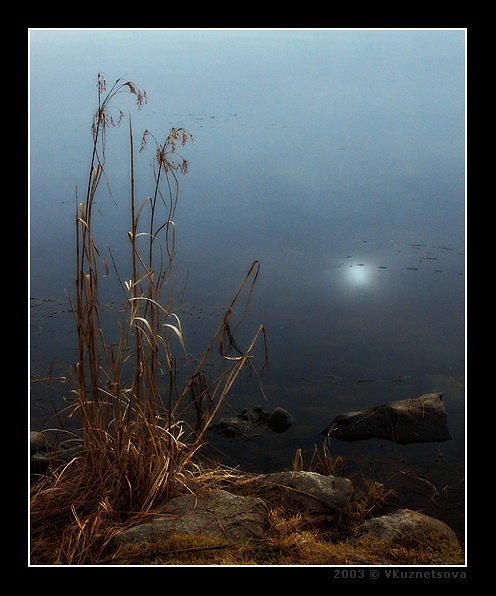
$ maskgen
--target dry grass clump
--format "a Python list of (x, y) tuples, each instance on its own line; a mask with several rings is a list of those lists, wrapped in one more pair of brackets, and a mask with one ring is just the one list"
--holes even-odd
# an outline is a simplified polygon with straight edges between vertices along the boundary
[[(131, 82), (118, 79), (108, 91), (104, 76), (98, 75), (98, 106), (92, 123), (93, 143), (85, 200), (77, 203), (76, 224), (76, 295), (69, 298), (76, 322), (78, 341), (78, 358), (73, 370), (68, 369), (74, 388), (71, 393), (70, 416), (79, 420), (85, 455), (58, 469), (33, 484), (31, 494), (31, 531), (32, 563), (55, 562), (70, 564), (92, 563), (99, 559), (115, 528), (135, 521), (157, 503), (174, 495), (194, 469), (194, 458), (203, 441), (203, 434), (244, 366), (253, 367), (251, 360), (257, 339), (265, 333), (261, 325), (249, 345), (242, 350), (236, 343), (231, 325), (235, 305), (245, 318), (259, 270), (259, 261), (253, 262), (224, 315), (209, 345), (186, 381), (178, 381), (176, 350), (188, 359), (177, 307), (174, 219), (179, 191), (178, 174), (186, 174), (188, 163), (177, 151), (193, 138), (183, 129), (172, 128), (161, 144), (145, 130), (141, 150), (150, 135), (157, 145), (153, 165), (153, 186), (149, 197), (138, 199), (135, 192), (134, 140), (131, 119), (129, 123), (129, 176), (130, 230), (126, 233), (130, 246), (129, 272), (119, 271), (110, 252), (111, 267), (105, 260), (93, 215), (96, 201), (101, 199), (101, 180), (110, 188), (105, 165), (108, 128), (119, 126), (125, 114), (111, 104), (118, 94), (129, 92), (134, 98), (139, 109), (147, 102), (147, 94)], [(121, 316), (116, 328), (109, 329), (104, 307), (99, 298), (102, 285), (113, 279), (123, 295)], [(212, 359), (218, 353), (219, 369), (216, 376), (204, 373), (205, 362)]]
[[(461, 550), (441, 538), (410, 533), (393, 542), (369, 541), (362, 543), (348, 543), (347, 539), (355, 527), (373, 514), (378, 513), (391, 502), (391, 494), (378, 483), (364, 482), (362, 487), (356, 487), (348, 508), (328, 515), (306, 513), (277, 500), (277, 492), (268, 501), (268, 523), (263, 537), (244, 541), (198, 535), (173, 535), (156, 542), (120, 545), (114, 552), (106, 548), (113, 536), (124, 527), (138, 522), (140, 515), (124, 516), (122, 512), (111, 511), (104, 498), (96, 510), (91, 498), (87, 504), (89, 514), (83, 519), (74, 517), (65, 503), (68, 484), (63, 485), (61, 493), (57, 494), (57, 482), (55, 478), (49, 489), (44, 491), (45, 509), (37, 511), (43, 517), (44, 539), (37, 542), (39, 548), (32, 553), (33, 561), (47, 564), (68, 563), (67, 553), (86, 547), (92, 563), (98, 565), (339, 565), (446, 565), (463, 564), (463, 554)], [(195, 493), (221, 488), (241, 495), (259, 495), (263, 475), (248, 474), (230, 468), (216, 467), (201, 468), (196, 463), (187, 471), (183, 470), (175, 489), (182, 494), (187, 490)], [(92, 491), (76, 487), (76, 478), (86, 478), (73, 463), (74, 491), (71, 497), (75, 499), (74, 508), (80, 511), (84, 509), (85, 504), (81, 499)], [(65, 531), (52, 531), (65, 525)], [(83, 523), (88, 524), (86, 535)], [(88, 535), (87, 543), (82, 539)]]

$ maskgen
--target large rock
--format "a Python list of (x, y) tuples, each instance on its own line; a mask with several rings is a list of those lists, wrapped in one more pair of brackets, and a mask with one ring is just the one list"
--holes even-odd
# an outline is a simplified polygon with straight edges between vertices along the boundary
[(264, 501), (257, 497), (246, 497), (235, 495), (226, 491), (218, 489), (199, 495), (195, 498), (192, 494), (174, 498), (167, 502), (165, 510), (161, 513), (155, 513), (149, 519), (118, 534), (112, 541), (112, 547), (131, 542), (154, 542), (166, 538), (172, 534), (217, 536), (235, 539), (246, 539), (254, 537), (262, 537), (267, 520), (268, 509)]
[(325, 476), (314, 472), (296, 471), (287, 471), (265, 475), (264, 482), (266, 489), (281, 493), (286, 501), (297, 507), (313, 513), (329, 513), (337, 509), (345, 509), (353, 492), (352, 483), (347, 479), (339, 477)]
[(385, 439), (401, 444), (432, 442), (442, 442), (452, 438), (447, 428), (447, 416), (441, 393), (431, 393), (415, 398), (387, 403), (368, 410), (347, 413), (337, 416), (329, 426), (320, 433), (326, 436), (345, 441), (354, 441), (374, 438)]
[(406, 538), (414, 532), (418, 535), (434, 535), (445, 539), (451, 543), (458, 546), (459, 542), (453, 530), (445, 523), (439, 520), (418, 512), (407, 509), (402, 509), (394, 513), (374, 518), (368, 520), (358, 527), (349, 539), (350, 542), (381, 541), (389, 541), (398, 542)]

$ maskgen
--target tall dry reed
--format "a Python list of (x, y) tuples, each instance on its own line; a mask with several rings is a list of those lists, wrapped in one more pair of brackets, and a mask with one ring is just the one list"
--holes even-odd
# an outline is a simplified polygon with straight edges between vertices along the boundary
[[(179, 346), (185, 355), (186, 349), (177, 305), (175, 253), (176, 227), (174, 221), (179, 193), (178, 175), (187, 173), (188, 163), (177, 151), (193, 138), (185, 129), (172, 128), (161, 144), (146, 130), (142, 138), (140, 152), (151, 137), (154, 141), (153, 186), (149, 197), (140, 200), (136, 195), (134, 133), (129, 115), (129, 143), (130, 279), (123, 279), (111, 255), (109, 267), (99, 247), (100, 241), (93, 222), (96, 200), (103, 179), (110, 190), (106, 174), (106, 147), (108, 130), (119, 125), (124, 117), (123, 112), (114, 108), (112, 102), (120, 93), (130, 92), (139, 109), (147, 102), (146, 93), (133, 83), (119, 78), (109, 90), (103, 75), (98, 75), (98, 105), (92, 124), (93, 144), (85, 200), (77, 203), (76, 228), (76, 293), (70, 300), (77, 327), (78, 359), (74, 366), (74, 411), (80, 421), (84, 455), (32, 485), (31, 506), (32, 528), (32, 562), (91, 563), (97, 559), (119, 526), (128, 524), (187, 483), (187, 476), (195, 473), (194, 457), (204, 440), (204, 433), (243, 368), (249, 366), (257, 340), (265, 335), (261, 325), (246, 349), (238, 348), (230, 326), (234, 307), (244, 300), (243, 319), (246, 315), (259, 270), (259, 261), (253, 262), (235, 294), (205, 352), (183, 386), (179, 386), (173, 346)], [(99, 298), (101, 278), (112, 272), (125, 295), (123, 311), (117, 323), (118, 341), (107, 342), (107, 330), (103, 322), (105, 309)], [(222, 355), (223, 366), (210, 382), (202, 370), (215, 349)], [(168, 383), (161, 382), (165, 372)]]

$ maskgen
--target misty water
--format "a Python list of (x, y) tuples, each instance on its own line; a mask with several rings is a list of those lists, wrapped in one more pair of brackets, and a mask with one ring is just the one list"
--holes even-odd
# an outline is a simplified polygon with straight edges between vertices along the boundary
[[(319, 433), (337, 414), (442, 391), (452, 440), (441, 444), (396, 445), (377, 440), (348, 443), (331, 440), (331, 455), (343, 457), (347, 476), (364, 474), (396, 490), (398, 505), (422, 510), (449, 522), (459, 534), (463, 531), (465, 424), (465, 37), (464, 31), (157, 31), (137, 31), (30, 31), (30, 215), (31, 379), (31, 428), (55, 426), (54, 409), (61, 406), (68, 387), (62, 381), (40, 382), (48, 376), (65, 376), (77, 358), (75, 326), (66, 294), (74, 294), (76, 192), (82, 201), (91, 154), (91, 121), (97, 105), (96, 75), (102, 71), (110, 85), (121, 76), (147, 90), (148, 102), (139, 113), (127, 95), (119, 95), (112, 103), (126, 114), (122, 125), (107, 133), (107, 176), (113, 199), (102, 193), (95, 224), (103, 250), (108, 244), (117, 262), (124, 263), (129, 243), (129, 164), (128, 113), (132, 113), (136, 137), (146, 129), (162, 140), (171, 127), (185, 127), (195, 140), (180, 151), (189, 162), (189, 173), (181, 178), (176, 219), (178, 285), (184, 292), (180, 315), (188, 353), (198, 357), (206, 346), (223, 313), (253, 261), (260, 260), (260, 272), (238, 343), (246, 343), (262, 323), (267, 333), (269, 367), (262, 376), (266, 402), (255, 377), (245, 372), (235, 385), (221, 415), (232, 415), (257, 404), (268, 410), (280, 405), (296, 418), (289, 431), (279, 435), (263, 429), (248, 441), (211, 439), (222, 450), (225, 461), (254, 472), (291, 468), (296, 449), (301, 449), (305, 465), (325, 440)], [(137, 193), (144, 198), (152, 192), (152, 149), (136, 156)], [(120, 288), (104, 287), (104, 301), (118, 310)], [(254, 360), (263, 362), (262, 346)]]

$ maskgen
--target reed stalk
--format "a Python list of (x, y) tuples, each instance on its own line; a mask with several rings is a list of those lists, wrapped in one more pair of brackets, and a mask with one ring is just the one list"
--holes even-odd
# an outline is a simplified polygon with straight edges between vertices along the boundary
[[(246, 315), (261, 264), (253, 262), (230, 304), (213, 338), (184, 386), (178, 387), (174, 346), (179, 343), (182, 353), (186, 353), (180, 318), (176, 313), (175, 216), (179, 190), (178, 174), (187, 174), (188, 162), (176, 151), (193, 138), (182, 128), (172, 128), (161, 145), (147, 130), (142, 138), (141, 152), (150, 136), (155, 142), (154, 177), (151, 196), (142, 200), (136, 197), (134, 137), (131, 116), (129, 120), (129, 177), (131, 278), (125, 281), (112, 259), (117, 280), (125, 295), (124, 310), (118, 324), (118, 340), (108, 344), (104, 316), (105, 309), (99, 299), (101, 278), (112, 273), (99, 249), (93, 215), (102, 180), (106, 180), (106, 143), (108, 129), (117, 126), (124, 117), (123, 112), (114, 108), (112, 102), (119, 93), (130, 92), (140, 109), (147, 100), (146, 93), (131, 82), (118, 79), (108, 91), (105, 79), (98, 75), (98, 106), (93, 119), (93, 143), (85, 199), (81, 202), (76, 198), (76, 294), (70, 301), (76, 324), (78, 343), (78, 359), (74, 366), (74, 410), (79, 418), (84, 446), (84, 456), (53, 472), (52, 478), (33, 484), (31, 507), (33, 558), (51, 557), (67, 563), (91, 562), (97, 559), (118, 525), (129, 523), (172, 494), (183, 483), (204, 440), (204, 434), (242, 369), (251, 366), (256, 341), (266, 333), (261, 325), (246, 350), (239, 349), (229, 326), (235, 307), (245, 296), (242, 320)], [(215, 380), (208, 382), (202, 368), (217, 348), (224, 363)], [(168, 378), (166, 390), (159, 380), (160, 371), (165, 371)], [(44, 548), (54, 541), (58, 545), (56, 550)]]

